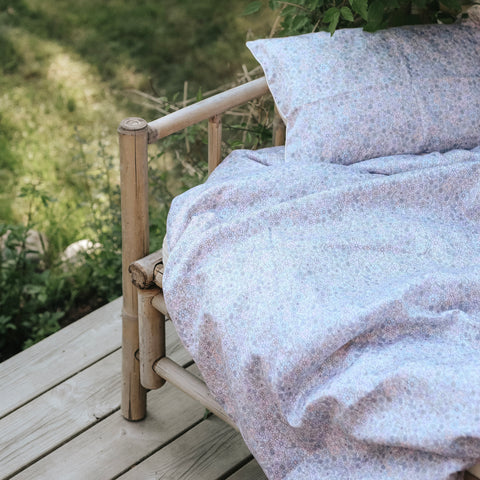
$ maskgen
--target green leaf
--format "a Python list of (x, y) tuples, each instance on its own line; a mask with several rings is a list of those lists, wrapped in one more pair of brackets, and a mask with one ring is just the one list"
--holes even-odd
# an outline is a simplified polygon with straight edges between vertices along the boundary
[(288, 5), (284, 7), (283, 12), (282, 14), (285, 16), (296, 15), (298, 10), (299, 10), (299, 7), (295, 5)]
[(349, 0), (352, 8), (354, 12), (360, 15), (364, 20), (368, 21), (368, 0)]
[(341, 17), (350, 22), (352, 22), (354, 21), (354, 17), (352, 12), (350, 8), (345, 6), (340, 9)]
[(302, 32), (303, 28), (309, 24), (309, 19), (305, 16), (303, 16), (297, 15), (293, 20), (291, 24), (291, 28), (296, 31), (298, 32)]
[(339, 9), (335, 7), (332, 7), (327, 10), (326, 10), (324, 14), (323, 20), (325, 23), (329, 23), (336, 17), (334, 16), (340, 15), (340, 11)]
[(242, 16), (247, 16), (256, 13), (261, 9), (263, 3), (261, 0), (257, 0), (248, 4), (245, 8), (242, 14)]
[(384, 11), (384, 2), (381, 0), (374, 0), (370, 6), (368, 12), (368, 25), (369, 29), (377, 29), (383, 21)]
[(442, 0), (441, 2), (444, 6), (453, 11), (457, 13), (459, 13), (461, 10), (461, 4), (459, 0)]
[(332, 36), (338, 24), (340, 17), (340, 9), (336, 8), (337, 7), (332, 7), (325, 12), (323, 20), (325, 23), (329, 23), (328, 30), (329, 31)]

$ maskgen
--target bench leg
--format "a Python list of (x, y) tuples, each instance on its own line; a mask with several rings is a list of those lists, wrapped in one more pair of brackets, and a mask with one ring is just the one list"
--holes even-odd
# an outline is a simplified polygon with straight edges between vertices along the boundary
[(166, 352), (165, 337), (165, 315), (154, 307), (153, 302), (157, 296), (163, 299), (163, 295), (159, 287), (148, 289), (138, 290), (139, 339), (140, 349), (140, 377), (142, 385), (150, 390), (157, 389), (161, 387), (165, 382), (153, 369), (154, 363), (161, 358), (165, 357)]
[(122, 121), (118, 129), (119, 138), (121, 194), (122, 234), (123, 331), (122, 338), (122, 414), (126, 419), (135, 421), (144, 418), (146, 410), (146, 390), (140, 385), (140, 369), (138, 357), (139, 343), (138, 320), (138, 301), (136, 288), (131, 281), (128, 269), (130, 264), (147, 255), (149, 250), (148, 186), (148, 126), (145, 120), (137, 118), (128, 118)]
[(122, 401), (121, 399), (122, 415), (128, 420), (135, 421), (142, 420), (146, 414), (146, 389), (141, 385), (140, 380), (139, 343), (138, 322), (138, 318), (130, 315), (124, 311), (122, 315), (122, 382)]

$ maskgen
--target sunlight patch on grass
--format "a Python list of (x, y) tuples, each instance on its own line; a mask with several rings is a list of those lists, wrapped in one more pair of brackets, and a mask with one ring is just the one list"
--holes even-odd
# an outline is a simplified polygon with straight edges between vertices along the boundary
[[(83, 213), (82, 198), (78, 195), (83, 180), (80, 170), (85, 174), (85, 165), (80, 165), (81, 161), (91, 164), (97, 161), (98, 142), (103, 142), (108, 153), (117, 156), (117, 146), (112, 139), (119, 121), (128, 114), (122, 108), (122, 100), (115, 97), (94, 67), (82, 60), (79, 56), (53, 41), (43, 39), (22, 29), (10, 28), (7, 35), (20, 60), (15, 71), (0, 79), (0, 154), (3, 158), (15, 160), (2, 162), (0, 166), (0, 180), (5, 189), (0, 198), (0, 220), (4, 222), (20, 222), (25, 219), (25, 201), (18, 196), (22, 186), (30, 184), (33, 180), (46, 189), (58, 201), (53, 206), (39, 215), (38, 224), (49, 224), (53, 212), (59, 219), (80, 224)], [(65, 242), (76, 240), (76, 228), (65, 229)]]
[[(215, 0), (188, 0), (184, 2), (148, 0), (139, 3), (116, 0), (107, 2), (62, 0), (16, 0), (11, 2), (11, 8), (0, 8), (0, 156), (0, 183), (0, 222), (21, 222), (25, 215), (25, 202), (17, 197), (21, 188), (33, 179), (57, 201), (46, 209), (40, 209), (37, 218), (40, 228), (51, 226), (53, 217), (62, 230), (58, 244), (77, 240), (77, 225), (81, 225), (86, 209), (84, 181), (86, 175), (94, 175), (100, 161), (98, 150), (101, 141), (107, 154), (118, 160), (116, 129), (122, 118), (129, 116), (141, 116), (151, 121), (158, 113), (133, 103), (131, 96), (126, 95), (125, 90), (134, 88), (161, 95), (182, 90), (184, 80), (189, 80), (189, 95), (194, 95), (201, 86), (203, 91), (233, 79), (244, 61), (253, 61), (243, 44), (247, 36), (258, 36), (267, 22), (252, 18), (239, 17), (245, 5), (228, 6)], [(118, 164), (113, 166), (112, 182), (118, 178)]]

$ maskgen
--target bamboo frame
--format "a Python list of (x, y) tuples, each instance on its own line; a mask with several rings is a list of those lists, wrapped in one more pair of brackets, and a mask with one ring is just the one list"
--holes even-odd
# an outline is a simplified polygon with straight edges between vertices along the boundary
[(221, 163), (221, 152), (222, 130), (222, 116), (219, 114), (213, 116), (209, 118), (208, 125), (208, 174), (212, 173), (215, 168)]
[(138, 303), (136, 289), (129, 279), (128, 267), (134, 261), (148, 254), (149, 244), (148, 189), (148, 167), (147, 163), (148, 137), (148, 129), (147, 124), (143, 119), (135, 118), (128, 118), (122, 121), (118, 129), (120, 154), (122, 229), (122, 284), (123, 294), (122, 329), (122, 413), (125, 418), (133, 421), (143, 419), (146, 413), (146, 391), (140, 381), (140, 368), (137, 353), (139, 348), (138, 313)]
[(276, 146), (284, 145), (286, 140), (286, 127), (275, 104), (274, 114), (273, 127), (273, 145)]
[(168, 313), (165, 300), (162, 292), (160, 292), (152, 298), (152, 306), (164, 315), (167, 317)]
[(119, 138), (121, 168), (122, 222), (123, 335), (122, 344), (123, 355), (122, 364), (122, 415), (129, 420), (140, 420), (146, 415), (146, 390), (160, 387), (167, 378), (174, 383), (180, 383), (181, 388), (228, 422), (234, 424), (211, 397), (206, 386), (198, 378), (180, 373), (181, 366), (174, 366), (166, 361), (165, 352), (164, 323), (167, 310), (162, 293), (156, 286), (161, 288), (163, 281), (162, 250), (149, 255), (148, 182), (148, 144), (208, 118), (209, 152), (208, 156), (209, 174), (221, 162), (221, 113), (266, 94), (269, 90), (266, 81), (263, 77), (183, 108), (183, 109), (148, 123), (140, 118), (129, 118), (122, 121), (118, 130)]
[(159, 295), (163, 296), (158, 287), (150, 289), (138, 290), (139, 345), (140, 376), (141, 384), (147, 389), (156, 389), (162, 386), (166, 382), (163, 378), (157, 375), (153, 369), (154, 363), (159, 359), (165, 357), (166, 350), (165, 333), (165, 314), (157, 309), (153, 304), (154, 298)]
[(161, 249), (157, 251), (141, 259), (140, 259), (129, 265), (128, 270), (130, 274), (132, 283), (139, 289), (145, 289), (153, 287), (155, 284), (161, 288), (162, 287), (163, 267), (163, 254)]
[[(137, 118), (129, 118), (122, 121), (118, 130), (120, 147), (122, 203), (122, 261), (123, 305), (122, 374), (123, 378), (122, 399), (122, 415), (129, 420), (141, 420), (146, 414), (146, 389), (158, 388), (168, 380), (238, 430), (237, 426), (212, 397), (205, 383), (165, 356), (165, 343), (164, 322), (168, 312), (161, 288), (163, 281), (163, 263), (161, 250), (148, 255), (149, 242), (147, 156), (148, 144), (204, 120), (209, 120), (209, 174), (221, 162), (221, 113), (268, 93), (267, 81), (263, 77), (184, 108), (149, 123)], [(285, 140), (285, 127), (276, 108), (273, 130), (273, 145), (282, 145)], [(472, 474), (480, 477), (480, 463), (467, 470)]]
[(208, 390), (204, 382), (167, 357), (163, 357), (155, 363), (153, 368), (158, 375), (173, 384), (206, 407), (209, 410), (237, 430), (238, 428), (231, 418), (225, 412), (212, 396)]
[(269, 92), (265, 76), (257, 79), (219, 94), (218, 94), (153, 121), (148, 124), (148, 143), (150, 144), (171, 134), (202, 121), (223, 113), (230, 109), (248, 102)]

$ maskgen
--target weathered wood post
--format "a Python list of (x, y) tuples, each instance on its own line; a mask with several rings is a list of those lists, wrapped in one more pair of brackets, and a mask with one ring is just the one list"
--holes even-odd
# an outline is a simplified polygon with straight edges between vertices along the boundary
[(222, 131), (222, 116), (220, 113), (209, 118), (208, 125), (208, 174), (212, 173), (215, 168), (221, 163), (221, 153)]
[[(150, 390), (157, 389), (161, 387), (165, 382), (153, 369), (154, 363), (161, 358), (165, 357), (166, 352), (165, 337), (165, 315), (155, 307), (152, 301), (158, 295), (164, 303), (163, 295), (158, 287), (138, 291), (139, 340), (140, 346), (140, 375), (142, 385)], [(166, 306), (163, 310), (166, 312)]]
[(274, 108), (273, 131), (272, 138), (273, 142), (273, 146), (278, 146), (285, 145), (286, 134), (286, 130), (285, 125), (280, 115), (276, 106)]
[(139, 345), (138, 320), (138, 302), (137, 291), (130, 279), (128, 268), (131, 263), (149, 254), (148, 181), (148, 129), (146, 120), (138, 118), (128, 118), (122, 121), (118, 129), (120, 154), (122, 231), (122, 267), (123, 301), (122, 317), (123, 321), (122, 334), (122, 400), (121, 407), (123, 416), (129, 420), (140, 420), (144, 418), (146, 411), (146, 390), (141, 386), (138, 355)]

